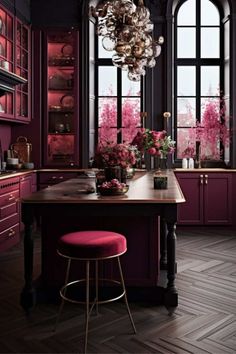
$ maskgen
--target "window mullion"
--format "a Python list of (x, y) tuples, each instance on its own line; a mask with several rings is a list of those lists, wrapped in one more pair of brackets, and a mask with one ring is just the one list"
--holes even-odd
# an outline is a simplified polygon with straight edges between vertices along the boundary
[(121, 143), (122, 141), (122, 130), (121, 132), (122, 125), (122, 73), (121, 69), (117, 69), (117, 126), (119, 133), (118, 131), (117, 137), (118, 143)]
[(201, 50), (200, 46), (201, 42), (201, 29), (200, 24), (201, 26), (200, 19), (201, 10), (200, 5), (200, 1), (197, 1), (196, 4), (196, 121), (200, 121), (201, 113), (201, 59), (200, 54), (201, 56)]

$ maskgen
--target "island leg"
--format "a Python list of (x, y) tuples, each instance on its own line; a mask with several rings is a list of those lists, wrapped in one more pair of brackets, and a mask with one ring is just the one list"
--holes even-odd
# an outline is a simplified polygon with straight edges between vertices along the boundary
[(166, 223), (164, 218), (161, 218), (160, 223), (160, 258), (160, 269), (162, 270), (166, 270), (167, 268), (167, 232)]
[(33, 224), (34, 220), (33, 216), (32, 211), (26, 210), (24, 204), (22, 204), (22, 220), (25, 226), (24, 237), (24, 273), (25, 283), (21, 293), (20, 303), (23, 308), (28, 315), (30, 310), (35, 305), (36, 301), (36, 297), (35, 290), (32, 283), (33, 277), (33, 260), (34, 242), (32, 230), (33, 230)]
[(176, 236), (175, 229), (176, 231), (176, 226), (175, 222), (171, 221), (166, 221), (167, 227), (167, 280), (167, 286), (165, 294), (165, 300), (164, 302), (166, 306), (170, 311), (171, 312), (173, 312), (174, 308), (178, 306), (178, 294), (177, 289), (175, 285), (176, 263)]

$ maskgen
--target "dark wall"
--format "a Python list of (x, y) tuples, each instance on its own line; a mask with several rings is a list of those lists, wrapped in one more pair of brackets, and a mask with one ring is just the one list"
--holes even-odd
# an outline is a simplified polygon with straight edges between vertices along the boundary
[(25, 22), (30, 23), (31, 21), (30, 2), (30, 0), (0, 0), (0, 2), (3, 6), (9, 10), (19, 18)]
[(81, 18), (81, 8), (82, 0), (50, 0), (46, 1), (38, 0), (31, 0), (32, 21), (33, 27), (69, 27), (78, 26)]

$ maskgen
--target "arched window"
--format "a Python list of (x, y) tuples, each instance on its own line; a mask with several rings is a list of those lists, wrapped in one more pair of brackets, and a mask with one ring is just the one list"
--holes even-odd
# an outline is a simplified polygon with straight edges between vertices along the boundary
[[(224, 102), (222, 99), (224, 92), (224, 37), (222, 23), (222, 15), (220, 10), (214, 2), (209, 0), (186, 0), (179, 3), (175, 10), (174, 19), (174, 86), (175, 138), (177, 142), (177, 159), (181, 159), (186, 154), (186, 149), (190, 148), (195, 155), (197, 149), (201, 140), (197, 135), (204, 127), (208, 118), (220, 120), (224, 119), (222, 105)], [(213, 135), (217, 133), (212, 130), (210, 133), (208, 145), (205, 140), (200, 143), (201, 149), (201, 154), (203, 158), (209, 158), (218, 159), (222, 158), (222, 145), (219, 139), (213, 139)], [(211, 112), (214, 116), (209, 117)]]

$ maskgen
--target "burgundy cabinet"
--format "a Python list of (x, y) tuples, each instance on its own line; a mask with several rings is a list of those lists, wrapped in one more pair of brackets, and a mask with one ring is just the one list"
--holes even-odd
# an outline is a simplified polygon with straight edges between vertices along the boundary
[(44, 71), (45, 75), (44, 82), (44, 97), (45, 101), (44, 118), (45, 126), (44, 146), (45, 146), (43, 163), (45, 167), (63, 167), (79, 165), (78, 148), (79, 144), (78, 133), (79, 108), (78, 103), (79, 99), (78, 90), (78, 30), (72, 30), (64, 31), (60, 30), (56, 31), (49, 30), (44, 33), (44, 48), (46, 60)]
[(1, 77), (0, 92), (0, 120), (29, 123), (31, 116), (31, 46), (31, 31), (29, 27), (17, 19), (14, 15), (7, 11), (4, 7), (0, 6), (0, 73)]
[(26, 25), (17, 19), (16, 20), (15, 26), (16, 34), (16, 74), (20, 76), (27, 80), (24, 84), (20, 84), (16, 86), (16, 98), (15, 102), (16, 106), (15, 109), (16, 115), (16, 119), (25, 122), (29, 122), (31, 119), (31, 34), (30, 27)]
[[(0, 9), (0, 72), (1, 76), (4, 75), (8, 76), (8, 74), (14, 72), (14, 45), (13, 41), (14, 25), (14, 19), (13, 15), (6, 10), (1, 6)], [(0, 119), (6, 120), (10, 120), (14, 118), (14, 90), (8, 90), (4, 95), (1, 87), (0, 98)]]
[(0, 252), (4, 251), (18, 243), (20, 238), (19, 221), (19, 178), (15, 178), (5, 179), (0, 182)]
[(205, 172), (187, 172), (176, 172), (176, 176), (186, 199), (186, 203), (181, 204), (178, 209), (178, 224), (187, 225), (230, 225), (232, 222), (232, 175), (228, 173)]

